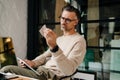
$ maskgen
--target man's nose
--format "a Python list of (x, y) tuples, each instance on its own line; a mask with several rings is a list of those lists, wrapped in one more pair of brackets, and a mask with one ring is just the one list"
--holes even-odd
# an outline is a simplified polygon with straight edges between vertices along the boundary
[(66, 24), (66, 21), (64, 20), (60, 22), (62, 23), (60, 24)]

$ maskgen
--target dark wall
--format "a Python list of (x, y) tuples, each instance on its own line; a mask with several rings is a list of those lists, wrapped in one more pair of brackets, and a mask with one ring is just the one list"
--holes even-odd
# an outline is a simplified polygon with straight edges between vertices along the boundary
[(39, 0), (28, 0), (28, 23), (27, 27), (28, 25), (27, 29), (28, 27), (27, 31), (28, 29), (27, 34), (28, 34), (27, 37), (27, 42), (28, 40), (27, 45), (27, 57), (28, 59), (32, 59), (36, 57), (38, 54), (37, 54), (39, 51), (38, 46), (39, 48), (39, 39), (38, 38), (39, 34), (38, 30), (39, 18), (38, 20), (39, 17), (38, 16), (39, 12), (38, 14), (39, 6)]

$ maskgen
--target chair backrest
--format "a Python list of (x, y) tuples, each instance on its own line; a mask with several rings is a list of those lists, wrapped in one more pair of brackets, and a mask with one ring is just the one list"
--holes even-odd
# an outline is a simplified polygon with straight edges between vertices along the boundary
[(97, 72), (92, 71), (88, 71), (78, 70), (78, 69), (71, 75), (62, 77), (62, 78), (59, 79), (62, 80), (63, 80), (67, 78), (70, 78), (70, 80), (97, 80)]
[(67, 78), (73, 79), (71, 77), (76, 74), (77, 70), (78, 71), (77, 69), (74, 73), (68, 76), (61, 77), (59, 80), (63, 80)]
[(72, 80), (97, 80), (97, 73), (92, 71), (85, 71), (79, 70), (72, 76)]

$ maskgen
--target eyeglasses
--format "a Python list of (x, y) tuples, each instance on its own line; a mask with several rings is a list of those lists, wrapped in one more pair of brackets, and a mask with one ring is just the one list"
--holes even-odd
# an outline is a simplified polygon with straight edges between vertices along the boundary
[(65, 20), (66, 23), (69, 23), (76, 20), (77, 19), (71, 19), (63, 17), (60, 17), (61, 20)]

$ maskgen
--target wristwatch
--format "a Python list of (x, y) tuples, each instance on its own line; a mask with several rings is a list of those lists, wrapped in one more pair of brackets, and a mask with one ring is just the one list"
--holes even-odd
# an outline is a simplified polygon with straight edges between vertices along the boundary
[(50, 49), (50, 51), (55, 53), (56, 52), (57, 52), (59, 48), (57, 44), (53, 49)]

